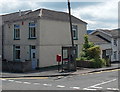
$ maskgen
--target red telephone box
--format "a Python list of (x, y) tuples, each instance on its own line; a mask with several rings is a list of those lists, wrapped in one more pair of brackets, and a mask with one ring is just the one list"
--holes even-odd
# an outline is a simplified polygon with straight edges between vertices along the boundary
[(57, 55), (56, 56), (56, 60), (57, 62), (61, 62), (61, 55), (59, 54)]

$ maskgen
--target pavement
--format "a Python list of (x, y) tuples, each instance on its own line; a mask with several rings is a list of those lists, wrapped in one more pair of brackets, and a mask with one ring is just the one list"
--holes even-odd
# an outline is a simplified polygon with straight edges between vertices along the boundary
[(63, 76), (74, 75), (83, 74), (96, 72), (103, 71), (111, 70), (116, 69), (120, 69), (120, 63), (113, 63), (112, 62), (111, 67), (97, 68), (98, 69), (88, 68), (77, 68), (77, 71), (67, 72), (62, 72), (57, 70), (57, 68), (53, 69), (49, 69), (45, 70), (47, 69), (33, 71), (25, 73), (16, 73), (2, 72), (0, 73), (0, 77), (5, 78), (11, 78), (26, 77), (52, 77)]

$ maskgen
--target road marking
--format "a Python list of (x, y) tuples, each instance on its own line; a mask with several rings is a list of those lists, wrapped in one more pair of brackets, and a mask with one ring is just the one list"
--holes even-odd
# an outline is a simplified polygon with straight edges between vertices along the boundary
[(69, 87), (75, 89), (80, 89), (80, 87)]
[(7, 81), (13, 82), (15, 80), (9, 80)]
[(91, 74), (95, 74), (93, 73), (88, 73)]
[(55, 86), (61, 88), (65, 87), (66, 86), (59, 85)]
[(97, 89), (85, 88), (82, 89), (85, 90), (97, 90)]
[(32, 83), (35, 85), (40, 85), (40, 83)]
[(102, 89), (102, 87), (90, 86), (90, 87), (98, 89)]
[(112, 69), (114, 70), (109, 70), (97, 72), (89, 73), (90, 72), (87, 73), (83, 73), (79, 75), (83, 75), (94, 74), (106, 72), (119, 71), (120, 71), (120, 69)]
[[(90, 86), (87, 88), (83, 88), (83, 90), (92, 90), (102, 89), (102, 87), (95, 87), (98, 86), (112, 82), (117, 80), (118, 79), (114, 79), (112, 80), (111, 80), (104, 82), (96, 84), (92, 86)], [(94, 88), (95, 88), (96, 89), (94, 89)]]
[(32, 83), (26, 82), (22, 82), (25, 84), (30, 84)]
[(42, 84), (45, 86), (52, 86), (52, 84)]
[(17, 83), (23, 83), (20, 81), (14, 81)]
[(6, 81), (6, 79), (1, 79), (2, 81)]
[(87, 75), (87, 73), (83, 73), (82, 75)]
[(20, 78), (1, 78), (1, 80), (4, 79), (8, 79), (10, 80), (15, 79), (13, 80), (18, 79), (48, 79), (48, 77), (22, 77)]
[(107, 90), (120, 90), (117, 88), (107, 88)]
[(105, 84), (112, 82), (117, 80), (118, 79), (115, 79), (111, 80), (105, 82), (99, 83), (92, 86), (89, 87), (93, 87), (94, 86), (94, 87)]

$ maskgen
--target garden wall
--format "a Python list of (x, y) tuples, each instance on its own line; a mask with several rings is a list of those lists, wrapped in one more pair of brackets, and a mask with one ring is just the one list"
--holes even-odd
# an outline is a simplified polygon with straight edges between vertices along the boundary
[(19, 62), (8, 61), (4, 60), (6, 61), (2, 61), (2, 71), (13, 72), (27, 72), (32, 70), (32, 66), (31, 61)]

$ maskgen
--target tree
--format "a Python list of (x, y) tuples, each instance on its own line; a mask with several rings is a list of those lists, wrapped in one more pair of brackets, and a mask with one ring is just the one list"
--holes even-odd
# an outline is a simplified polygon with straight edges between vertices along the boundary
[(88, 35), (85, 35), (84, 37), (84, 41), (83, 48), (81, 54), (81, 60), (90, 60), (91, 62), (91, 67), (96, 68), (98, 68), (106, 65), (106, 61), (105, 60), (100, 58), (100, 47), (99, 46), (95, 46), (94, 43), (90, 42), (88, 39)]
[(94, 46), (94, 43), (90, 42), (88, 39), (88, 35), (84, 35), (84, 39), (85, 43), (83, 45), (84, 50), (88, 50), (87, 49)]
[(88, 58), (89, 56), (88, 49), (92, 47), (94, 47), (94, 43), (90, 42), (88, 39), (88, 35), (84, 35), (84, 42), (81, 54), (81, 57)]

